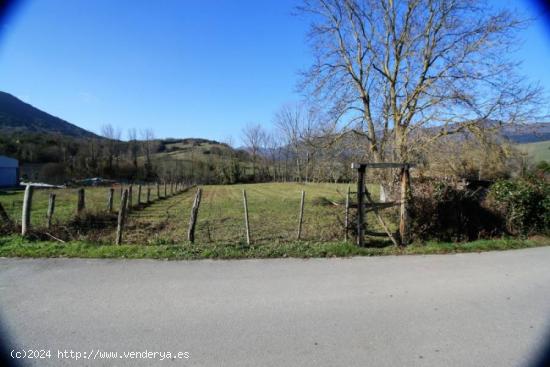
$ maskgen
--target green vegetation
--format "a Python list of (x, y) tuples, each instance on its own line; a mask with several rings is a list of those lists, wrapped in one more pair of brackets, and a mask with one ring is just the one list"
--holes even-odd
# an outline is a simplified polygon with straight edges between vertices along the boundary
[[(35, 188), (33, 196), (31, 220), (31, 225), (40, 227), (46, 225), (46, 214), (49, 196), (50, 193), (56, 193), (56, 203), (53, 223), (64, 224), (76, 215), (77, 193), (77, 188), (55, 189)], [(11, 219), (17, 223), (21, 222), (21, 211), (23, 200), (24, 190), (0, 190), (0, 202), (3, 206)], [(107, 209), (107, 201), (109, 188), (105, 187), (89, 187), (85, 188), (86, 207), (89, 212), (99, 212)], [(120, 201), (120, 187), (116, 188), (114, 198), (114, 208), (118, 210)], [(142, 190), (142, 200), (145, 200), (146, 191)]]
[[(387, 238), (367, 238), (368, 248), (358, 248), (352, 241), (344, 242), (344, 205), (348, 184), (312, 183), (308, 184), (288, 183), (267, 183), (232, 185), (204, 185), (196, 232), (196, 244), (186, 242), (187, 225), (196, 189), (192, 189), (132, 210), (129, 215), (123, 236), (124, 246), (113, 246), (116, 217), (105, 215), (108, 187), (86, 188), (86, 214), (76, 217), (76, 189), (55, 189), (58, 198), (53, 229), (44, 230), (47, 201), (50, 189), (37, 189), (34, 196), (32, 219), (33, 230), (27, 239), (14, 234), (0, 239), (0, 256), (46, 257), (153, 258), (170, 259), (304, 257), (361, 256), (407, 254), (427, 254), (500, 250), (549, 245), (548, 236), (528, 239), (513, 239), (505, 238), (467, 242), (435, 242), (418, 237), (415, 244), (404, 248), (394, 247)], [(0, 200), (12, 218), (19, 220), (23, 191), (0, 192)], [(247, 191), (252, 243), (246, 246), (243, 212), (242, 189)], [(303, 229), (301, 241), (296, 240), (301, 190), (306, 192)], [(392, 231), (396, 230), (396, 211), (385, 211), (385, 217)], [(382, 232), (371, 212), (367, 218), (368, 229)], [(375, 199), (378, 194), (378, 187), (370, 185), (369, 189)], [(119, 207), (119, 188), (115, 192), (115, 208)], [(156, 199), (156, 186), (152, 191), (152, 199)], [(146, 192), (145, 187), (142, 191), (142, 202)], [(138, 201), (134, 190), (134, 203)], [(161, 196), (165, 191), (161, 185)]]
[(282, 244), (273, 243), (254, 246), (248, 246), (236, 244), (207, 244), (193, 245), (186, 243), (175, 245), (142, 246), (136, 245), (101, 245), (79, 241), (66, 243), (46, 241), (30, 241), (16, 235), (0, 238), (0, 257), (66, 257), (89, 258), (123, 258), (136, 259), (145, 258), (178, 260), (211, 259), (269, 258), (292, 257), (300, 258), (321, 257), (377, 256), (388, 255), (409, 255), (475, 252), (516, 249), (550, 245), (550, 239), (543, 237), (538, 237), (530, 239), (510, 239), (482, 240), (464, 243), (437, 243), (431, 242), (413, 245), (403, 248), (392, 246), (369, 248), (360, 248), (351, 243), (339, 242), (294, 242)]
[[(202, 186), (203, 192), (197, 225), (196, 235), (197, 241), (204, 243), (236, 243), (243, 242), (245, 237), (242, 190), (247, 191), (251, 235), (254, 243), (287, 242), (296, 239), (301, 190), (306, 190), (302, 239), (314, 241), (340, 240), (344, 237), (343, 226), (345, 194), (347, 190), (347, 184), (330, 184), (266, 183), (264, 184), (210, 185)], [(195, 190), (191, 190), (181, 195), (159, 201), (140, 211), (131, 212), (128, 233), (125, 237), (127, 242), (152, 244), (177, 243), (186, 238), (187, 227)]]
[(523, 144), (518, 144), (517, 146), (519, 150), (527, 154), (531, 158), (533, 162), (537, 163), (543, 161), (550, 161), (550, 140), (546, 141), (538, 142)]
[(501, 210), (502, 215), (505, 219), (507, 228), (510, 233), (528, 234), (533, 233), (548, 233), (550, 230), (550, 183), (536, 177), (511, 180), (502, 180), (498, 181), (490, 188), (489, 197)]
[[(304, 185), (296, 183), (266, 183), (264, 184), (212, 185), (203, 185), (203, 195), (198, 220), (196, 234), (197, 241), (204, 243), (241, 242), (245, 240), (243, 217), (242, 189), (247, 191), (252, 238), (255, 243), (278, 242), (288, 242), (296, 239), (301, 190), (306, 191), (302, 239), (313, 241), (341, 240), (344, 236), (343, 228), (345, 195), (348, 184), (313, 183)], [(179, 243), (185, 239), (190, 212), (195, 193), (195, 189), (154, 202), (138, 210), (134, 210), (130, 213), (124, 235), (125, 243), (166, 244)], [(86, 217), (76, 229), (67, 226), (76, 216), (77, 189), (42, 189), (36, 188), (33, 198), (31, 224), (40, 232), (46, 224), (46, 212), (49, 193), (54, 191), (57, 195), (54, 222), (58, 225), (49, 232), (66, 240), (88, 238), (107, 243), (113, 240), (115, 230), (113, 220), (106, 220), (101, 227), (96, 225), (90, 231), (82, 232), (86, 225)], [(88, 219), (101, 223), (101, 213), (107, 208), (108, 187), (87, 187), (86, 192), (86, 210), (89, 215)], [(23, 191), (0, 191), (0, 201), (12, 219), (20, 223)], [(118, 210), (120, 195), (120, 188), (116, 187), (114, 208)], [(376, 229), (374, 217), (369, 217), (369, 226)], [(137, 189), (134, 185), (133, 202), (137, 203)], [(156, 187), (152, 187), (151, 199), (156, 199)], [(377, 187), (370, 187), (374, 197), (378, 194)], [(142, 201), (145, 201), (146, 187), (142, 188)], [(164, 193), (164, 189), (161, 185), (161, 197)]]

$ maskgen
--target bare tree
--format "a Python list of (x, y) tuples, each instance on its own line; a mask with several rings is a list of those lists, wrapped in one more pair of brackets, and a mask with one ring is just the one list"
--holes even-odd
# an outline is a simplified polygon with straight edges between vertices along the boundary
[(243, 142), (248, 150), (252, 156), (252, 164), (253, 176), (256, 180), (256, 172), (261, 151), (262, 146), (265, 144), (266, 133), (260, 124), (249, 124), (242, 130), (243, 138)]
[(541, 102), (541, 88), (527, 84), (517, 73), (517, 63), (507, 58), (517, 39), (516, 32), (527, 24), (508, 11), (493, 12), (485, 2), (476, 0), (306, 0), (300, 10), (314, 16), (310, 37), (316, 60), (309, 70), (305, 72), (302, 86), (311, 96), (327, 105), (333, 118), (335, 130), (355, 133), (366, 138), (368, 158), (376, 162), (392, 160), (404, 162), (425, 146), (442, 137), (467, 131), (480, 135), (497, 127), (502, 123), (524, 123), (532, 120)]
[(325, 126), (320, 117), (318, 109), (303, 103), (285, 104), (277, 111), (274, 121), (275, 126), (283, 138), (287, 149), (289, 149), (294, 159), (296, 168), (296, 180), (300, 181), (304, 178), (307, 183), (309, 175), (310, 164), (315, 153), (319, 146), (316, 144), (321, 142), (317, 137), (326, 133)]
[(107, 162), (109, 173), (113, 173), (113, 164), (114, 160), (118, 161), (119, 149), (120, 144), (121, 132), (119, 129), (115, 129), (112, 124), (106, 124), (101, 127), (101, 135), (107, 139), (106, 146)]
[(279, 109), (275, 116), (274, 123), (284, 139), (287, 151), (290, 151), (294, 159), (296, 166), (296, 180), (301, 181), (302, 175), (302, 167), (300, 153), (300, 148), (302, 143), (300, 138), (303, 125), (304, 112), (300, 104), (286, 104)]
[(145, 174), (146, 178), (150, 178), (152, 174), (153, 170), (152, 161), (152, 155), (156, 147), (155, 136), (153, 129), (146, 129), (141, 131), (142, 146), (142, 150), (145, 155)]
[(128, 130), (128, 137), (129, 147), (128, 145), (131, 160), (134, 167), (134, 175), (138, 175), (138, 157), (140, 148), (137, 135), (137, 130), (134, 128), (132, 128)]

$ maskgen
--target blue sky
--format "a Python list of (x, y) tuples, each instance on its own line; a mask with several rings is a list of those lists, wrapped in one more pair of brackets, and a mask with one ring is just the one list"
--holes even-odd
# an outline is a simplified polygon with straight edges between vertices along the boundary
[[(291, 14), (298, 0), (167, 0), (160, 1), (97, 0), (28, 0), (20, 4), (13, 15), (2, 27), (0, 42), (0, 90), (8, 92), (46, 111), (94, 132), (99, 132), (102, 124), (110, 123), (126, 132), (130, 128), (152, 128), (158, 137), (201, 137), (222, 140), (232, 137), (239, 144), (240, 130), (248, 123), (270, 124), (274, 113), (282, 104), (300, 99), (295, 89), (299, 70), (308, 66), (312, 59), (305, 41), (309, 20)], [(522, 36), (525, 41), (517, 57), (524, 58), (523, 73), (533, 81), (540, 81), (550, 92), (550, 30), (540, 18)], [(506, 6), (534, 17), (540, 15), (538, 8), (528, 1), (492, 1), (495, 6)]]

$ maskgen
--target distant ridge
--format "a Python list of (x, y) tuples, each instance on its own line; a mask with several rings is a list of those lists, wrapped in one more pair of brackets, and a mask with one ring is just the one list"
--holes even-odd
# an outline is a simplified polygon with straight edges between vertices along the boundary
[(36, 133), (59, 134), (71, 137), (80, 138), (99, 138), (96, 134), (42, 111), (6, 92), (0, 92), (0, 132), (7, 133)]

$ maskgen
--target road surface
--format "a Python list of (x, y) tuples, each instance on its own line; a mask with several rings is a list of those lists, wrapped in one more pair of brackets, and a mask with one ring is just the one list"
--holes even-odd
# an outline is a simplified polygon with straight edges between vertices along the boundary
[[(0, 319), (9, 336), (5, 345), (7, 351), (49, 350), (51, 358), (19, 360), (37, 366), (148, 366), (463, 366), (525, 366), (550, 334), (550, 247), (474, 254), (333, 259), (291, 259), (224, 261), (89, 260), (81, 259), (0, 259)], [(99, 359), (106, 352), (112, 353), (110, 359)]]

